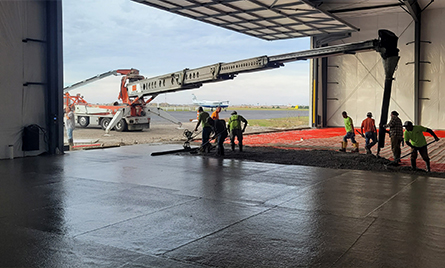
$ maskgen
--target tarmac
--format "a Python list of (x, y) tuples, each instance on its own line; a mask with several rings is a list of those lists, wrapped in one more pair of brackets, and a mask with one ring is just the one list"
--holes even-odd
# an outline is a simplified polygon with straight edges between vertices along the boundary
[(441, 267), (445, 261), (445, 179), (405, 174), (347, 170), (273, 164), (218, 158), (208, 156), (171, 154), (151, 156), (152, 152), (180, 149), (180, 145), (151, 145), (145, 144), (104, 149), (71, 151), (59, 156), (42, 156), (0, 161), (0, 267), (423, 267)]

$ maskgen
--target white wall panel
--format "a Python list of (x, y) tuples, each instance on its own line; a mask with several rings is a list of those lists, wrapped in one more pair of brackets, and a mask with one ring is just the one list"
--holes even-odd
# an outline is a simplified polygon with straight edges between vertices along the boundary
[[(339, 84), (332, 83), (328, 84), (327, 126), (343, 126), (342, 111), (347, 111), (356, 125), (360, 125), (368, 110), (372, 112), (377, 123), (379, 122), (384, 88), (384, 74), (381, 56), (376, 52), (367, 52), (354, 55), (347, 55), (328, 58), (328, 81), (331, 82), (335, 81)], [(413, 116), (414, 66), (406, 63), (414, 60), (413, 53), (414, 46), (405, 44), (414, 40), (414, 25), (410, 16), (405, 13), (398, 13), (390, 16), (370, 16), (353, 19), (347, 21), (360, 28), (360, 32), (353, 33), (351, 38), (342, 40), (335, 43), (348, 43), (378, 38), (378, 29), (386, 29), (392, 31), (399, 37), (400, 60), (393, 84), (392, 95), (390, 105), (390, 110), (399, 110), (402, 120)]]
[(421, 60), (429, 62), (421, 65), (422, 69), (420, 79), (425, 80), (429, 80), (430, 82), (425, 81), (421, 83), (419, 93), (419, 102), (420, 124), (433, 129), (445, 129), (445, 106), (440, 104), (445, 103), (445, 37), (444, 33), (445, 25), (445, 9), (427, 9), (422, 15), (422, 41), (430, 41), (432, 44), (422, 43), (421, 50)]
[[(46, 83), (45, 79), (46, 73), (46, 50), (45, 15), (45, 2), (41, 1), (31, 1), (26, 7), (27, 18), (26, 21), (26, 26), (24, 29), (26, 38), (33, 39), (37, 41), (30, 41), (23, 44), (23, 80), (25, 84), (27, 82), (34, 83), (23, 87), (23, 113), (22, 126), (27, 126), (35, 123), (43, 129), (45, 128), (45, 91)], [(23, 152), (25, 156), (41, 154), (46, 148), (43, 137), (40, 140), (40, 150)]]
[(13, 153), (18, 154), (21, 147), (22, 115), (22, 82), (23, 50), (22, 45), (23, 27), (25, 19), (25, 14), (23, 13), (24, 3), (19, 1), (0, 1), (0, 38), (0, 58), (2, 62), (0, 65), (0, 93), (2, 97), (0, 101), (1, 112), (0, 117), (0, 159), (9, 157), (9, 145), (13, 145), (15, 149)]
[[(16, 158), (26, 155), (22, 150), (22, 138), (23, 128), (29, 124), (38, 124), (44, 127), (45, 115), (44, 88), (40, 86), (23, 87), (24, 82), (41, 82), (45, 74), (45, 45), (41, 43), (23, 43), (22, 39), (31, 38), (45, 40), (44, 21), (45, 1), (0, 1), (0, 58), (2, 62), (0, 69), (0, 103), (1, 110), (0, 121), (0, 159), (9, 158), (10, 154), (9, 146), (12, 145), (14, 149), (13, 153)], [(39, 154), (45, 150), (27, 152), (27, 155)]]

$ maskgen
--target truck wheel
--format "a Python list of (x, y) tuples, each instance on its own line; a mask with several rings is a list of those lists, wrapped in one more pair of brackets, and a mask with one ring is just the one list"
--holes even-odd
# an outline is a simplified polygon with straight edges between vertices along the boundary
[(78, 116), (78, 121), (79, 125), (83, 128), (85, 128), (89, 125), (90, 121), (89, 117), (84, 116), (80, 116), (79, 118)]
[(100, 124), (102, 128), (103, 129), (105, 130), (108, 126), (111, 120), (110, 118), (103, 118), (100, 123)]
[(119, 132), (126, 131), (127, 129), (127, 124), (125, 120), (123, 119), (122, 119), (116, 124), (115, 129), (115, 130)]

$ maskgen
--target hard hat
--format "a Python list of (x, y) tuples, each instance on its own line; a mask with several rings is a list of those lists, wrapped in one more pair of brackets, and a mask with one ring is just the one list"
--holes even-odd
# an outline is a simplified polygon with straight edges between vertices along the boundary
[(413, 126), (413, 123), (410, 121), (406, 121), (403, 126), (403, 127), (412, 126)]
[(234, 111), (230, 114), (232, 115), (236, 115), (237, 113), (238, 112)]
[(393, 111), (390, 113), (396, 116), (400, 115), (399, 114), (397, 111)]
[(367, 117), (372, 117), (372, 113), (370, 112), (368, 112), (367, 115)]

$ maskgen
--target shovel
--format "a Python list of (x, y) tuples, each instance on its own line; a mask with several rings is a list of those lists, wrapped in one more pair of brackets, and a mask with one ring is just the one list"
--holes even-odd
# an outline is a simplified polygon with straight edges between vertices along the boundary
[[(395, 166), (397, 165), (399, 160), (406, 157), (407, 156), (411, 154), (411, 152), (408, 153), (400, 157), (399, 158), (394, 160), (388, 164), (386, 165), (389, 166)], [(428, 146), (437, 141), (434, 140), (430, 142), (425, 146)]]

